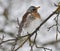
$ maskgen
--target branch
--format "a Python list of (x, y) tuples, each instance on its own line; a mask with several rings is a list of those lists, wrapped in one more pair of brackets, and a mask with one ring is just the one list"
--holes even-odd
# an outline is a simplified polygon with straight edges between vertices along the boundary
[[(31, 33), (32, 34), (26, 35), (24, 36), (28, 36), (27, 37), (17, 49), (14, 50), (17, 51), (19, 48), (23, 46), (26, 41), (27, 43), (27, 41), (33, 34), (34, 36), (34, 32), (35, 33), (40, 29), (43, 24), (47, 22), (47, 20), (48, 20), (57, 12), (55, 11), (47, 17), (39, 26), (35, 29), (36, 30)], [(3, 41), (2, 43), (10, 41), (11, 40), (5, 40), (7, 41)], [(15, 40), (19, 40), (17, 39), (12, 39)], [(17, 38), (18, 38), (18, 37), (17, 36)], [(14, 44), (14, 46), (15, 46), (15, 45)]]
[(53, 45), (59, 42), (60, 42), (60, 39), (56, 41), (57, 40), (55, 40), (48, 42), (45, 43), (41, 45), (43, 46), (50, 45)]
[(57, 25), (55, 24), (51, 25), (53, 26), (48, 27), (48, 31), (55, 26)]
[(30, 34), (29, 35), (31, 36), (26, 35), (24, 35), (29, 37), (16, 49), (14, 50), (16, 51), (21, 47), (22, 47), (27, 40), (33, 35), (35, 34), (33, 33), (36, 33), (42, 25), (46, 22), (48, 21), (46, 20), (49, 20), (56, 12), (55, 10), (51, 15), (50, 13), (50, 17), (49, 15), (39, 26), (35, 29), (35, 31)]
[(0, 45), (7, 42), (15, 40), (16, 39), (7, 39), (9, 40), (2, 41), (0, 44)]
[(21, 43), (23, 44), (18, 45), (20, 46), (13, 51), (16, 51), (23, 46), (26, 41), (27, 43), (27, 41), (30, 37), (31, 36), (27, 36), (27, 38)]
[(36, 28), (34, 32), (31, 33), (31, 36), (39, 30), (42, 25), (46, 22), (48, 21), (46, 20), (48, 20), (57, 12), (55, 11), (47, 17), (40, 25)]

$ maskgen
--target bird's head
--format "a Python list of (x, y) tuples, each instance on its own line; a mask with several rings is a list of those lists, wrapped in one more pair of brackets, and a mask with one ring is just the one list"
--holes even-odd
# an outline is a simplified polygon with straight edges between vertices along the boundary
[(34, 16), (36, 18), (40, 18), (40, 14), (38, 12), (38, 8), (39, 10), (40, 6), (36, 7), (34, 6), (30, 6), (28, 10), (26, 11), (28, 12)]
[(33, 12), (38, 10), (39, 7), (40, 9), (40, 6), (36, 7), (34, 6), (30, 6), (27, 11), (28, 12), (32, 13)]

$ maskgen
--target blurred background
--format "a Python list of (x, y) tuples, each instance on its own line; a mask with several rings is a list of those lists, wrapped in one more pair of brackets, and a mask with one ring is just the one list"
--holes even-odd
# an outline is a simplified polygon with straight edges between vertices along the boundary
[[(17, 34), (18, 30), (17, 26), (18, 28), (17, 19), (18, 17), (20, 23), (22, 19), (22, 17), (26, 11), (30, 6), (40, 6), (40, 9), (38, 11), (41, 16), (42, 20), (44, 20), (55, 10), (56, 10), (57, 7), (53, 5), (55, 4), (53, 3), (58, 4), (59, 1), (60, 3), (60, 0), (0, 0), (0, 37), (1, 39), (4, 34), (4, 40), (11, 39), (15, 37)], [(58, 33), (58, 38), (57, 47), (55, 42), (56, 40), (56, 27), (51, 28), (50, 32), (49, 30), (48, 32), (48, 27), (53, 25), (54, 23), (55, 25), (54, 17), (56, 17), (56, 15), (53, 15), (55, 16), (51, 16), (53, 17), (51, 18), (42, 26), (38, 32), (37, 39), (36, 38), (37, 45), (42, 46), (43, 45), (45, 47), (52, 49), (52, 51), (60, 51), (60, 33)], [(10, 43), (9, 45), (5, 44), (1, 44), (4, 45), (0, 47), (0, 51), (10, 51), (11, 47)], [(17, 51), (29, 51), (30, 49), (29, 44), (26, 44), (29, 42), (27, 42), (23, 45), (24, 46)], [(33, 30), (32, 26), (33, 27), (36, 29), (36, 26), (35, 28), (36, 24), (38, 28), (38, 26), (42, 21), (41, 22), (37, 21), (34, 23), (34, 25), (32, 25), (31, 29), (32, 27), (32, 30), (30, 31), (30, 28), (29, 31), (31, 32)], [(35, 47), (34, 46), (34, 51), (38, 51), (36, 50), (40, 51), (43, 51), (43, 49), (39, 49)], [(60, 17), (59, 20), (60, 22)], [(60, 31), (60, 26), (59, 29)], [(50, 43), (51, 42), (53, 43)]]

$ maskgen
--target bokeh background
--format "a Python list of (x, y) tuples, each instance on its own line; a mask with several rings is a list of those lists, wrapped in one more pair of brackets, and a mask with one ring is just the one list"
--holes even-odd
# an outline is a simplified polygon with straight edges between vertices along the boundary
[[(58, 7), (54, 6), (54, 3), (58, 4), (59, 1), (60, 3), (60, 0), (0, 0), (0, 37), (1, 39), (4, 34), (4, 40), (11, 39), (15, 37), (17, 34), (18, 30), (17, 26), (18, 28), (17, 19), (18, 17), (20, 23), (22, 19), (22, 17), (26, 11), (30, 6), (40, 6), (40, 9), (38, 11), (41, 16), (41, 19), (44, 20), (55, 10), (56, 10), (56, 8)], [(54, 24), (55, 24), (54, 17), (56, 17), (56, 15), (53, 15), (55, 16), (51, 16), (53, 17), (51, 18), (42, 26), (38, 32), (37, 39), (36, 38), (37, 45), (42, 46), (43, 44), (47, 44), (43, 46), (51, 49), (53, 50), (51, 51), (60, 51), (60, 43), (58, 40), (58, 42), (56, 47), (56, 43), (55, 42), (50, 44), (47, 43), (50, 42), (56, 41), (56, 27), (51, 28), (50, 32), (49, 30), (48, 32), (48, 27)], [(10, 51), (11, 47), (10, 43), (9, 45), (5, 44), (2, 44), (4, 45), (0, 47), (0, 51)], [(27, 42), (23, 45), (24, 46), (17, 51), (29, 51), (30, 49), (28, 42)], [(35, 30), (37, 25), (38, 28), (38, 26), (42, 21), (39, 22), (38, 19), (36, 22), (35, 20), (33, 24), (35, 24), (31, 26), (31, 28), (28, 30), (31, 32), (33, 29), (33, 28), (33, 26)], [(43, 51), (43, 49), (39, 49), (35, 47), (34, 46), (34, 51)], [(60, 33), (58, 33), (58, 39), (59, 40), (60, 40)], [(59, 17), (59, 21), (60, 23), (60, 19)], [(30, 30), (32, 27), (32, 30), (30, 31)], [(60, 30), (60, 27), (59, 28)], [(33, 38), (32, 39), (33, 41)]]

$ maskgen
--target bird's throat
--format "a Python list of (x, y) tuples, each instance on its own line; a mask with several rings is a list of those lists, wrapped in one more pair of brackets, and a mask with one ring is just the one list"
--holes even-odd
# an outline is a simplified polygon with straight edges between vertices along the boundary
[(32, 13), (32, 15), (36, 18), (40, 19), (41, 18), (39, 13)]

